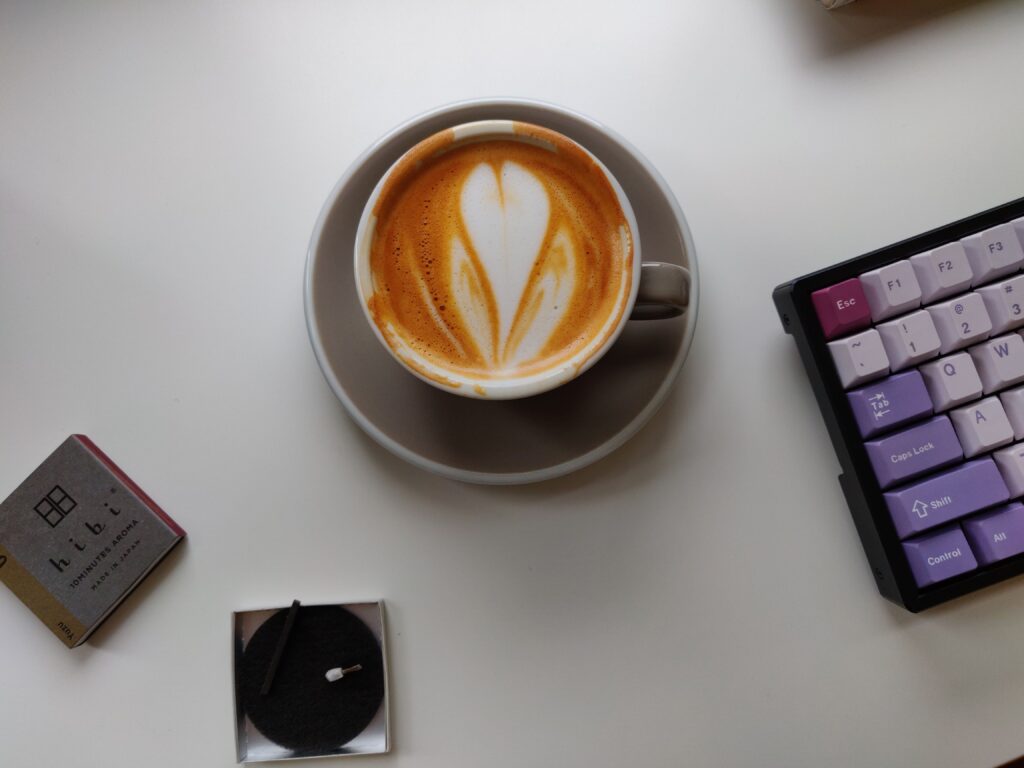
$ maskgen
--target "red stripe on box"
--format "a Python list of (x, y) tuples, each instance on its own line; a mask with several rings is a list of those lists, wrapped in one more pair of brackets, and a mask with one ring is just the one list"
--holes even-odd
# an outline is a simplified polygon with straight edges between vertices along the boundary
[(73, 435), (81, 444), (106, 466), (109, 471), (114, 475), (149, 507), (152, 512), (156, 515), (176, 534), (183, 537), (187, 535), (183, 529), (117, 465), (87, 436), (80, 434)]

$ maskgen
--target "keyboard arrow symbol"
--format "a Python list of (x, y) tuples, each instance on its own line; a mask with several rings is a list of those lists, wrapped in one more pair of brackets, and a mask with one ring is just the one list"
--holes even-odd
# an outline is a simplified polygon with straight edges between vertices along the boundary
[(928, 512), (928, 505), (922, 501), (916, 500), (912, 508), (919, 518), (923, 518), (927, 516)]

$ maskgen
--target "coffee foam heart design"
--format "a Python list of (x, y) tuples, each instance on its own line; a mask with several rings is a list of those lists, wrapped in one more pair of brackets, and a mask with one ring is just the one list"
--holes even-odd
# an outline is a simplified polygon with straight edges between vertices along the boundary
[[(455, 237), (451, 247), (452, 295), (478, 348), (495, 369), (513, 369), (536, 356), (569, 307), (574, 281), (575, 254), (572, 240), (562, 231), (556, 232), (552, 243), (546, 248), (545, 237), (551, 224), (551, 206), (545, 186), (526, 168), (510, 160), (497, 167), (481, 163), (470, 172), (461, 188), (460, 209), (466, 232), (466, 239)], [(477, 301), (473, 286), (488, 284), (491, 292), (484, 305)]]
[(368, 250), (373, 288), (366, 307), (386, 343), (411, 367), (437, 381), (447, 375), (482, 381), (524, 376), (567, 364), (588, 348), (598, 346), (618, 325), (632, 285), (633, 246), (629, 227), (615, 191), (591, 156), (561, 136), (532, 127), (512, 139), (495, 138), (459, 143), (451, 133), (429, 140), (399, 162), (386, 180), (373, 211), (374, 236)]

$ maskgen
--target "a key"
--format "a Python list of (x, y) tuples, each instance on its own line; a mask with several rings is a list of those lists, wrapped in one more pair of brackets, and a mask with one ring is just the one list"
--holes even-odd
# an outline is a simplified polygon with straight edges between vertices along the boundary
[(869, 330), (856, 335), (828, 343), (842, 386), (847, 389), (885, 375), (889, 370), (889, 363), (878, 332), (873, 329)]
[(992, 333), (1000, 333), (1024, 325), (1024, 276), (1018, 276), (987, 286), (981, 287), (976, 291), (982, 296), (993, 327)]
[(973, 283), (973, 273), (963, 245), (959, 242), (953, 242), (911, 257), (910, 261), (915, 271), (922, 294), (922, 302), (927, 303), (968, 290)]
[(814, 292), (811, 297), (824, 335), (827, 340), (833, 339), (846, 333), (860, 329), (870, 325), (871, 319), (870, 309), (859, 279), (853, 278)]
[(860, 389), (849, 392), (847, 396), (862, 437), (867, 438), (931, 414), (933, 406), (919, 371), (908, 371), (881, 380)]
[(880, 335), (890, 363), (891, 370), (898, 371), (938, 355), (940, 344), (939, 338), (930, 314), (926, 311), (919, 310), (892, 321), (875, 326)]
[(991, 397), (961, 408), (955, 409), (949, 414), (963, 449), (965, 457), (970, 458), (979, 454), (1012, 442), (1014, 433), (999, 398)]
[(992, 328), (992, 324), (980, 295), (976, 293), (969, 293), (944, 302), (930, 306), (926, 310), (932, 315), (941, 343), (940, 351), (944, 354), (982, 340), (988, 337)]
[(963, 456), (963, 451), (948, 417), (939, 416), (918, 425), (875, 440), (865, 442), (865, 449), (880, 486), (884, 489), (925, 473), (960, 460)]
[(961, 240), (966, 252), (974, 274), (974, 286), (1018, 270), (1024, 263), (1024, 252), (1015, 232), (1013, 224), (1001, 224)]
[(903, 543), (903, 548), (915, 580), (919, 587), (926, 587), (953, 577), (976, 569), (978, 564), (963, 532), (958, 526), (923, 536)]
[(909, 261), (899, 261), (881, 268), (864, 273), (859, 277), (870, 307), (873, 320), (877, 322), (918, 307), (921, 300), (921, 290), (914, 270)]
[(1024, 552), (1024, 505), (1015, 502), (971, 518), (963, 523), (963, 528), (969, 542), (979, 562), (985, 566)]
[(993, 392), (1024, 381), (1024, 338), (1015, 333), (989, 340), (971, 348), (968, 351), (977, 368), (985, 394)]
[(971, 461), (922, 481), (884, 494), (893, 522), (901, 539), (986, 508), (1009, 500), (1010, 494), (1002, 477), (991, 457)]
[(1000, 399), (1014, 432), (1015, 439), (1020, 440), (1024, 439), (1024, 387), (1020, 387), (1006, 391), (1000, 394)]
[(919, 370), (923, 377), (936, 412), (940, 412), (976, 399), (982, 395), (983, 387), (973, 360), (968, 353), (959, 353), (922, 365)]

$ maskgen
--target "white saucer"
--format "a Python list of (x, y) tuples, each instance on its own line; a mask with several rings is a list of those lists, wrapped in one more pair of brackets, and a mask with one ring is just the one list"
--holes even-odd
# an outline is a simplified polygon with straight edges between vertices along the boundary
[[(696, 326), (699, 286), (695, 249), (683, 213), (663, 178), (630, 144), (609, 129), (576, 112), (531, 100), (492, 99), (462, 102), (432, 110), (394, 129), (361, 155), (339, 181), (322, 208), (311, 239), (305, 275), (305, 312), (312, 348), (330, 386), (357, 423), (381, 445), (416, 466), (456, 480), (492, 484), (519, 484), (551, 479), (582, 468), (609, 454), (638, 432), (664, 402), (687, 356)], [(353, 274), (353, 242), (360, 214), (375, 184), (395, 160), (415, 143), (438, 131), (460, 123), (501, 118), (530, 122), (565, 133), (600, 157), (621, 184), (635, 209), (644, 254), (655, 260), (681, 264), (691, 272), (690, 307), (680, 319), (630, 322), (608, 354), (578, 379), (545, 394), (519, 400), (485, 401), (445, 393), (408, 374), (384, 349), (370, 329), (358, 303)]]

